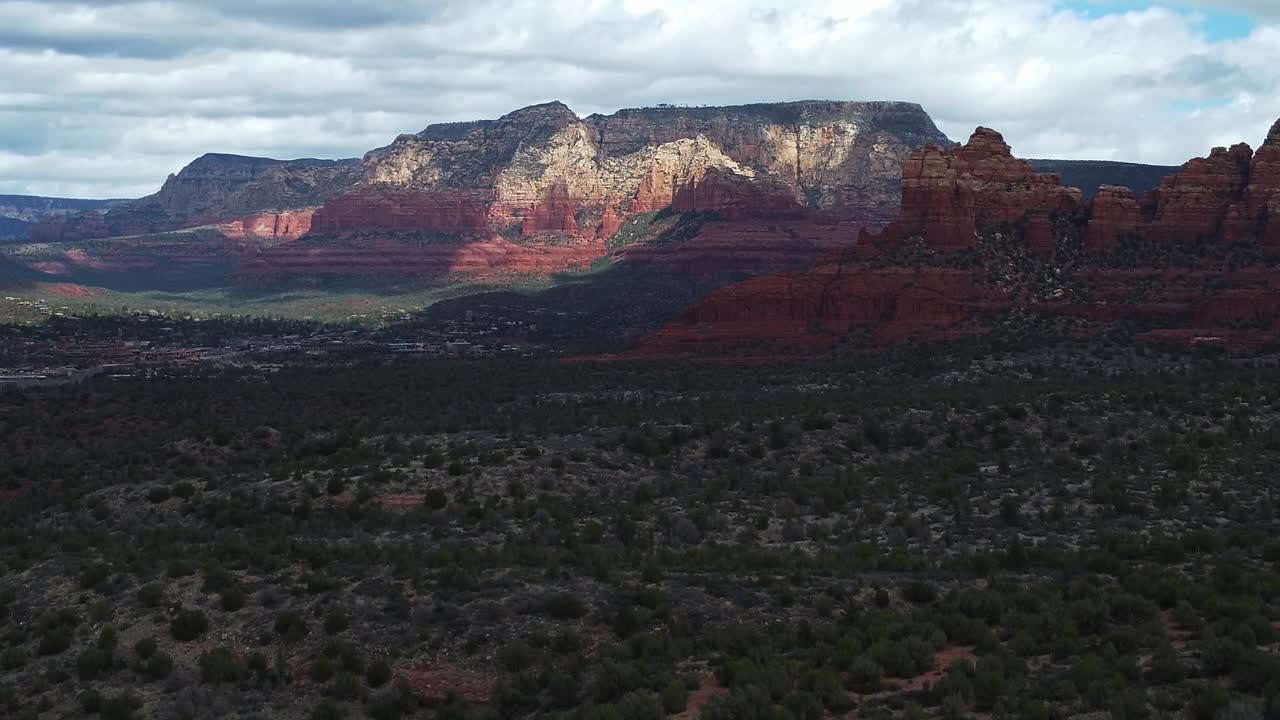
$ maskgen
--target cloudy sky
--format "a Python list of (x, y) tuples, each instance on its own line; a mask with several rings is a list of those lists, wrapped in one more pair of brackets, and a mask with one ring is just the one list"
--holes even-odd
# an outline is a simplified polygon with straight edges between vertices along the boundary
[(352, 157), (434, 122), (492, 117), (531, 103), (561, 98), (582, 115), (656, 103), (718, 104), (815, 98), (919, 101), (953, 139), (963, 139), (979, 123), (1000, 129), (1022, 156), (1108, 159), (1177, 164), (1216, 145), (1245, 140), (1256, 146), (1280, 112), (1280, 0), (1115, 1), (1111, 0), (359, 0), (0, 0), (0, 192), (93, 197), (133, 197), (155, 191), (165, 177), (205, 151), (286, 157)]

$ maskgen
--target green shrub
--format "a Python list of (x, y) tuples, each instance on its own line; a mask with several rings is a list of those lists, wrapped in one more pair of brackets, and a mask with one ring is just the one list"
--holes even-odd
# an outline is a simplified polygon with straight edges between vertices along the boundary
[(244, 662), (241, 658), (229, 649), (224, 647), (217, 647), (201, 655), (199, 659), (200, 676), (203, 682), (213, 684), (233, 683), (238, 682), (245, 676), (246, 670)]
[(849, 689), (862, 694), (878, 693), (881, 689), (881, 679), (885, 672), (883, 667), (869, 656), (863, 655), (855, 659), (850, 666), (846, 678)]
[(305, 637), (308, 633), (307, 621), (297, 612), (292, 610), (283, 610), (277, 614), (274, 626), (276, 633), (288, 641), (295, 642)]
[(532, 666), (536, 659), (535, 651), (526, 643), (522, 641), (510, 642), (500, 650), (497, 658), (499, 666), (511, 673), (520, 672)]
[(424, 506), (433, 510), (441, 510), (448, 506), (448, 496), (444, 491), (438, 488), (431, 488), (425, 493), (424, 500)]
[(181, 609), (171, 622), (170, 629), (172, 637), (179, 642), (190, 642), (202, 637), (209, 629), (208, 619), (202, 611), (194, 609)]
[(224, 589), (220, 594), (220, 607), (227, 612), (237, 612), (245, 606), (246, 602), (246, 596), (242, 588), (237, 584)]
[(81, 652), (77, 659), (76, 666), (78, 675), (81, 680), (88, 681), (97, 679), (109, 667), (110, 659), (106, 653), (96, 648), (87, 648)]
[(624, 695), (617, 704), (622, 720), (663, 720), (665, 716), (662, 704), (654, 693), (646, 691), (633, 691)]
[(118, 696), (102, 699), (99, 708), (99, 713), (101, 720), (133, 720), (135, 707), (139, 702), (126, 693)]
[(353, 673), (349, 672), (341, 672), (334, 677), (330, 687), (330, 692), (334, 697), (344, 700), (354, 700), (359, 699), (362, 693), (362, 687), (360, 678)]
[(324, 630), (327, 634), (334, 635), (342, 633), (349, 628), (350, 623), (347, 615), (342, 609), (334, 608), (326, 615), (324, 622)]
[(662, 706), (665, 713), (669, 715), (677, 714), (682, 712), (686, 709), (688, 702), (688, 691), (683, 682), (678, 680), (674, 680), (664, 689), (661, 698)]
[(90, 688), (81, 693), (77, 698), (80, 705), (86, 714), (98, 714), (101, 709), (103, 699), (101, 695), (97, 690)]
[(270, 663), (266, 655), (259, 651), (255, 651), (249, 657), (247, 663), (247, 668), (249, 672), (258, 677), (266, 677), (270, 671)]
[(144, 638), (137, 641), (134, 647), (134, 652), (137, 657), (142, 660), (146, 660), (153, 656), (157, 649), (157, 644), (155, 640), (151, 638)]
[(333, 661), (328, 656), (321, 656), (311, 665), (311, 676), (314, 681), (318, 683), (324, 683), (329, 681), (334, 675), (336, 671)]
[(378, 688), (387, 684), (392, 678), (393, 672), (391, 666), (384, 660), (377, 660), (369, 664), (366, 673), (366, 681), (370, 688)]
[(311, 714), (312, 720), (345, 720), (348, 716), (347, 710), (329, 698), (326, 698), (321, 700)]
[(29, 655), (26, 649), (20, 646), (6, 648), (0, 655), (0, 670), (10, 671), (24, 667), (28, 661)]
[(587, 607), (583, 600), (574, 594), (565, 592), (553, 595), (548, 601), (546, 607), (548, 615), (555, 619), (562, 620), (579, 619), (587, 613)]
[(99, 563), (95, 563), (83, 569), (80, 576), (80, 586), (85, 589), (95, 589), (105, 583), (110, 576), (111, 570), (110, 566)]
[(154, 680), (162, 680), (168, 678), (172, 672), (174, 663), (173, 659), (167, 654), (157, 652), (146, 659), (143, 668), (146, 675)]
[(149, 608), (154, 608), (162, 606), (165, 601), (165, 591), (164, 587), (158, 584), (152, 583), (143, 586), (139, 589), (137, 595), (139, 603), (143, 606)]
[(37, 650), (39, 656), (48, 656), (60, 654), (69, 648), (71, 644), (71, 632), (69, 628), (63, 627), (56, 627), (48, 630), (42, 635)]

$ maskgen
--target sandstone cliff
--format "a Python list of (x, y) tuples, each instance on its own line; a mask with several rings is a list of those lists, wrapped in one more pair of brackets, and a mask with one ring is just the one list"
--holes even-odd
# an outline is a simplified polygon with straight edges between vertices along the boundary
[(308, 248), (281, 248), (266, 254), (251, 271), (261, 276), (340, 272), (346, 267), (365, 275), (439, 275), (453, 272), (526, 274), (580, 269), (609, 254), (610, 240), (631, 218), (656, 212), (699, 213), (717, 220), (700, 225), (705, 234), (653, 230), (654, 247), (629, 247), (616, 260), (692, 274), (753, 273), (807, 265), (823, 254), (852, 241), (860, 227), (879, 227), (895, 213), (903, 158), (929, 141), (950, 144), (918, 105), (899, 103), (806, 102), (721, 108), (653, 108), (580, 118), (561, 102), (532, 106), (495, 120), (435, 125), (365, 155), (363, 181), (356, 189), (328, 199), (313, 217)]
[[(774, 191), (782, 187), (796, 205), (835, 212), (849, 219), (877, 225), (890, 219), (896, 210), (902, 163), (907, 154), (929, 142), (949, 143), (918, 104), (893, 103), (807, 102), (720, 108), (653, 108), (580, 118), (561, 102), (521, 109), (497, 120), (432, 126), (415, 135), (406, 135), (365, 157), (365, 185), (350, 197), (336, 199), (318, 214), (317, 227), (327, 232), (360, 231), (366, 228), (404, 229), (416, 219), (423, 229), (478, 232), (518, 226), (524, 236), (550, 233), (588, 237), (603, 235), (620, 217), (669, 207), (684, 187), (702, 182), (707, 173), (758, 180)], [(431, 218), (441, 196), (449, 208), (461, 201), (485, 206), (485, 226), (469, 228)], [(475, 213), (467, 213), (467, 224), (482, 225)]]

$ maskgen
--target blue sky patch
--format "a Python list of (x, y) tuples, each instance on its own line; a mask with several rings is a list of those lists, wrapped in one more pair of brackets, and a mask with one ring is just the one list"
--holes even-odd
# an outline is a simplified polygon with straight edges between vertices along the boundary
[(1257, 24), (1256, 19), (1244, 13), (1194, 7), (1184, 3), (1174, 2), (1141, 2), (1133, 0), (1061, 0), (1060, 6), (1074, 11), (1087, 17), (1099, 17), (1126, 12), (1139, 11), (1155, 7), (1164, 7), (1198, 20), (1199, 29), (1209, 41), (1213, 42), (1243, 38), (1249, 35)]

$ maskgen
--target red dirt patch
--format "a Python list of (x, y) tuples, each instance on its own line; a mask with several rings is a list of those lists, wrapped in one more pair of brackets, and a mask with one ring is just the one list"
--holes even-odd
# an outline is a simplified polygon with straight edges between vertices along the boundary
[[(409, 511), (422, 506), (424, 499), (422, 495), (387, 494), (375, 497), (371, 501), (385, 509), (395, 511)], [(347, 507), (355, 502), (355, 497), (349, 494), (341, 494), (331, 498), (332, 503), (340, 507)]]
[(935, 655), (933, 669), (917, 677), (908, 679), (888, 678), (882, 678), (882, 684), (886, 687), (901, 691), (920, 691), (940, 681), (952, 666), (961, 662), (976, 662), (975, 648), (971, 646), (946, 646)]
[(1162, 615), (1166, 634), (1170, 642), (1171, 646), (1180, 651), (1185, 650), (1192, 633), (1178, 622), (1174, 617), (1172, 611), (1165, 611)]
[(374, 498), (376, 502), (386, 509), (400, 511), (407, 511), (415, 509), (423, 505), (424, 499), (422, 495), (384, 495)]
[(689, 695), (686, 709), (682, 712), (673, 716), (674, 720), (695, 720), (701, 716), (702, 709), (712, 698), (727, 695), (728, 691), (724, 688), (719, 686), (716, 676), (711, 672), (703, 676), (700, 687)]
[(404, 678), (415, 697), (423, 704), (437, 704), (445, 701), (451, 690), (463, 700), (473, 704), (483, 704), (489, 701), (496, 682), (492, 676), (448, 666), (434, 666), (423, 664), (405, 664), (398, 667), (396, 671), (397, 676)]
[(42, 286), (47, 293), (61, 298), (83, 300), (92, 299), (98, 296), (97, 292), (85, 286), (67, 283), (59, 283)]

